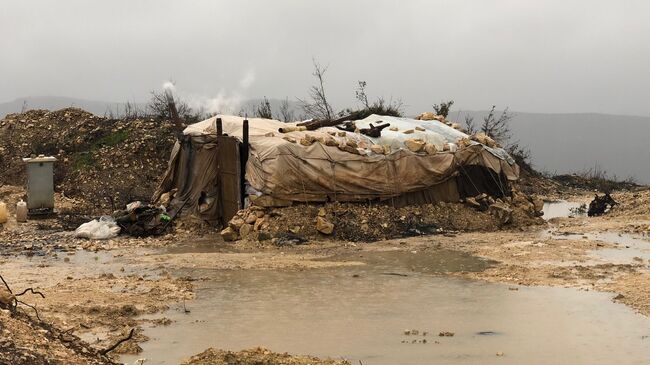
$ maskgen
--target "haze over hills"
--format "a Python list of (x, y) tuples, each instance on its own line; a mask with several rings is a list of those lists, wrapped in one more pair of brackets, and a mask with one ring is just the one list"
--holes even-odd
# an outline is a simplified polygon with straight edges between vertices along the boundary
[[(564, 114), (513, 112), (515, 118), (510, 122), (514, 140), (519, 140), (521, 145), (530, 148), (533, 163), (536, 169), (553, 173), (567, 173), (597, 168), (606, 171), (609, 176), (621, 179), (633, 177), (640, 183), (650, 184), (650, 149), (645, 147), (647, 138), (650, 134), (650, 117), (586, 113)], [(46, 109), (55, 110), (72, 106), (81, 108), (101, 116), (106, 115), (110, 111), (116, 112), (123, 109), (125, 103), (116, 103), (61, 97), (31, 97), (18, 99), (8, 103), (0, 103), (0, 119), (9, 113), (20, 112), (24, 106), (28, 109)], [(472, 115), (478, 124), (488, 111), (453, 111), (448, 118), (461, 123), (467, 114)], [(250, 99), (242, 102), (239, 110), (252, 116), (261, 99)], [(281, 100), (269, 99), (274, 115), (277, 115)], [(300, 116), (297, 102), (290, 100), (290, 105), (295, 111), (296, 118)]]
[[(519, 140), (521, 145), (530, 149), (534, 166), (537, 170), (553, 173), (565, 173), (578, 172), (596, 168), (605, 171), (610, 178), (615, 176), (619, 179), (634, 178), (640, 183), (650, 184), (650, 149), (646, 148), (647, 139), (650, 134), (650, 117), (588, 113), (562, 114), (512, 112), (516, 117), (510, 122), (514, 140)], [(463, 122), (465, 113), (475, 117), (475, 122), (479, 123), (488, 111), (479, 112), (469, 112), (451, 113), (450, 117)]]

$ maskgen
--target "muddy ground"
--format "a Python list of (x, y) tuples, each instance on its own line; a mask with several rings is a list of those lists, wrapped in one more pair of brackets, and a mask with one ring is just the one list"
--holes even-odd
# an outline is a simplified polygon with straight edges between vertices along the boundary
[[(581, 288), (612, 293), (614, 300), (650, 316), (650, 257), (635, 254), (635, 247), (611, 242), (611, 238), (625, 233), (647, 239), (650, 234), (650, 190), (613, 194), (620, 205), (605, 216), (593, 218), (579, 217), (554, 218), (544, 225), (489, 232), (457, 232), (365, 243), (342, 241), (314, 240), (305, 244), (280, 246), (254, 241), (222, 242), (216, 233), (199, 238), (189, 234), (178, 233), (159, 238), (137, 239), (119, 237), (109, 241), (90, 241), (74, 239), (60, 227), (53, 227), (50, 221), (33, 221), (20, 225), (10, 222), (0, 235), (5, 238), (0, 263), (0, 273), (16, 292), (30, 287), (45, 293), (45, 299), (35, 295), (22, 296), (25, 302), (35, 306), (45, 325), (39, 323), (30, 307), (19, 306), (20, 315), (2, 311), (2, 360), (11, 363), (45, 363), (43, 358), (55, 363), (101, 364), (119, 360), (119, 354), (140, 352), (140, 343), (148, 340), (142, 332), (142, 325), (163, 326), (174, 325), (163, 313), (167, 310), (185, 311), (194, 297), (194, 283), (207, 278), (183, 275), (189, 269), (206, 268), (228, 270), (304, 270), (332, 267), (375, 265), (382, 261), (382, 252), (405, 252), (404, 257), (420, 256), (424, 259), (392, 258), (411, 270), (421, 270), (446, 251), (457, 251), (487, 259), (485, 267), (431, 275), (451, 275), (472, 279), (521, 285), (545, 285)], [(188, 360), (188, 364), (220, 364), (238, 356), (244, 362), (262, 356), (271, 364), (291, 364), (314, 363), (308, 358), (286, 358), (266, 350), (253, 350), (236, 354), (212, 350)], [(97, 353), (125, 336), (133, 327), (135, 336), (109, 353), (111, 360)], [(586, 194), (573, 199), (588, 201), (591, 196)]]

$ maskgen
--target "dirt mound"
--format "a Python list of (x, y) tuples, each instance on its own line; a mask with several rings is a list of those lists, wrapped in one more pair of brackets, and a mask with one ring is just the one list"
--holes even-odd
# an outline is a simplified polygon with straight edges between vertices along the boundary
[(286, 241), (299, 241), (310, 238), (327, 237), (339, 240), (362, 242), (369, 242), (393, 238), (441, 233), (452, 231), (491, 231), (544, 223), (533, 210), (533, 204), (523, 198), (524, 202), (498, 203), (483, 211), (469, 205), (460, 203), (442, 203), (397, 208), (384, 204), (334, 203), (321, 205), (301, 204), (280, 208), (265, 208), (254, 206), (238, 212), (237, 216), (230, 221), (229, 227), (221, 233), (225, 240), (235, 240), (241, 238), (264, 240), (271, 239), (280, 244)]
[(115, 120), (97, 116), (77, 108), (68, 108), (56, 111), (31, 110), (21, 114), (10, 114), (0, 121), (0, 147), (0, 185), (25, 185), (25, 164), (20, 159), (41, 154), (55, 156), (59, 161), (55, 163), (55, 190), (67, 196), (81, 199), (83, 206), (78, 209), (100, 211), (122, 206), (133, 200), (149, 200), (167, 164), (175, 139), (173, 125), (170, 121), (146, 119)]
[(73, 364), (112, 365), (116, 364), (97, 350), (81, 340), (76, 336), (50, 325), (37, 321), (26, 315), (19, 312), (11, 313), (7, 310), (0, 310), (0, 363), (18, 365)]
[(576, 174), (567, 174), (563, 175), (558, 175), (553, 177), (552, 179), (567, 187), (579, 189), (604, 192), (608, 192), (624, 190), (632, 190), (641, 186), (632, 181), (624, 180), (616, 180), (616, 178), (610, 179), (605, 175), (602, 177), (595, 177), (583, 176)]
[(650, 216), (650, 189), (638, 190), (639, 191), (616, 193), (612, 194), (612, 197), (617, 204), (606, 216), (619, 217), (635, 217), (641, 219), (648, 219)]
[(329, 359), (323, 360), (310, 356), (282, 354), (273, 352), (263, 348), (255, 348), (236, 352), (220, 350), (209, 348), (209, 349), (184, 361), (181, 365), (230, 365), (234, 364), (241, 365), (349, 365), (350, 362), (343, 360), (338, 361)]

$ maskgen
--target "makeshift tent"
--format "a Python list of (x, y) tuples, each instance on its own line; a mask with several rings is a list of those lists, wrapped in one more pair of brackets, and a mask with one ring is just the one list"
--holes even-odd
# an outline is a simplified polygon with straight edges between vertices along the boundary
[[(501, 148), (491, 147), (470, 140), (468, 135), (436, 120), (427, 121), (376, 115), (372, 115), (362, 120), (353, 121), (358, 129), (389, 122), (391, 129), (385, 128), (377, 139), (353, 132), (344, 132), (334, 127), (323, 127), (312, 131), (302, 130), (280, 133), (280, 129), (297, 125), (274, 120), (253, 118), (248, 120), (249, 148), (245, 149), (247, 161), (245, 168), (246, 193), (257, 196), (264, 195), (291, 202), (364, 201), (373, 200), (386, 201), (396, 205), (418, 204), (442, 201), (457, 201), (461, 198), (485, 192), (493, 196), (509, 195), (509, 182), (518, 179), (519, 169), (512, 158)], [(232, 167), (237, 165), (239, 151), (225, 148), (226, 141), (243, 142), (244, 117), (220, 115), (187, 127), (183, 132), (183, 139), (174, 146), (165, 176), (154, 196), (155, 201), (164, 193), (174, 191), (174, 207), (182, 205), (208, 221), (216, 224), (230, 218), (232, 211), (224, 213), (223, 206), (226, 201), (238, 201), (236, 195), (244, 193), (232, 181), (228, 182), (230, 176), (238, 173)], [(409, 140), (417, 139), (434, 146), (429, 152), (413, 152), (404, 145)], [(224, 137), (217, 136), (217, 117), (221, 121)], [(378, 149), (376, 145), (389, 146)]]

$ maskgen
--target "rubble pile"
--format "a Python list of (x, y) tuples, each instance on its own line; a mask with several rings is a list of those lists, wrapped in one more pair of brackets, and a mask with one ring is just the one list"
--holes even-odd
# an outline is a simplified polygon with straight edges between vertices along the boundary
[(608, 214), (609, 216), (616, 217), (627, 217), (634, 218), (641, 223), (641, 221), (646, 221), (650, 216), (650, 190), (646, 188), (647, 189), (640, 189), (635, 191), (627, 192), (613, 193), (612, 195), (617, 204)]
[(24, 185), (26, 180), (25, 166), (21, 158), (42, 154), (56, 157), (55, 170), (55, 191), (80, 200), (80, 210), (97, 212), (111, 210), (135, 200), (149, 200), (167, 163), (175, 138), (172, 122), (149, 119), (138, 119), (120, 120), (103, 118), (77, 108), (67, 108), (58, 111), (32, 110), (19, 114), (10, 114), (0, 121), (0, 171), (5, 171), (0, 178), (0, 185)]
[(320, 205), (296, 203), (290, 206), (279, 207), (270, 204), (256, 205), (257, 200), (266, 198), (259, 198), (248, 208), (238, 212), (221, 234), (225, 241), (234, 241), (242, 239), (264, 241), (269, 240), (275, 244), (294, 243), (311, 238), (331, 238), (340, 240), (368, 242), (400, 237), (460, 231), (492, 231), (503, 228), (542, 224), (541, 213), (543, 201), (536, 197), (530, 197), (515, 191), (512, 196), (501, 200), (485, 195), (467, 199), (462, 203), (441, 203), (416, 206), (394, 207), (388, 202), (377, 204), (341, 203), (337, 202)]

